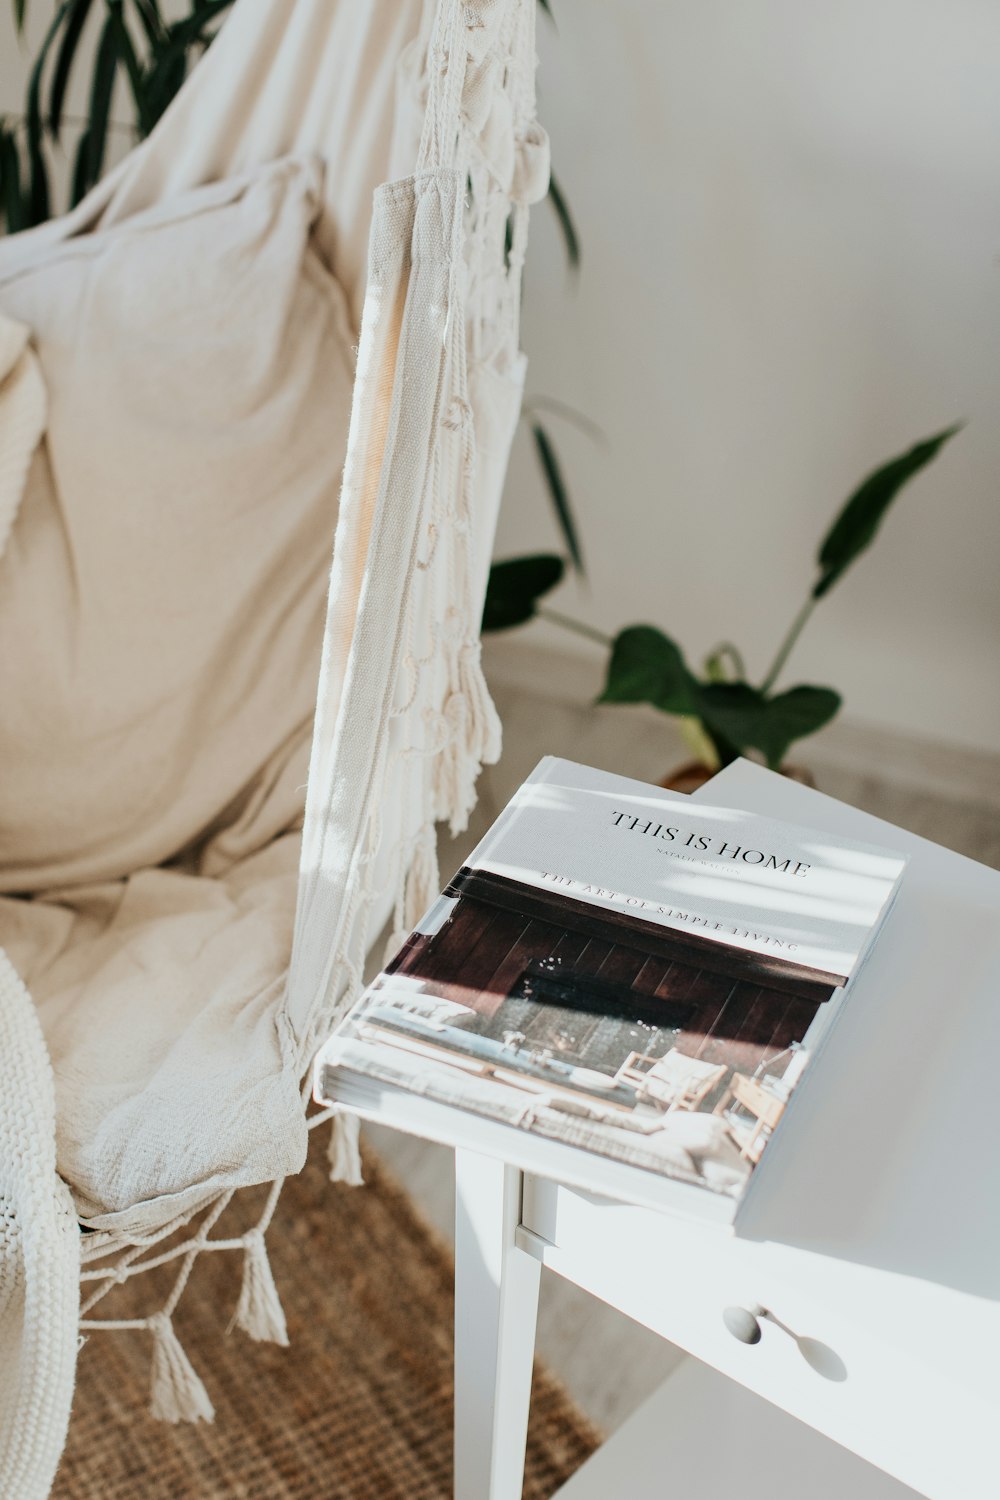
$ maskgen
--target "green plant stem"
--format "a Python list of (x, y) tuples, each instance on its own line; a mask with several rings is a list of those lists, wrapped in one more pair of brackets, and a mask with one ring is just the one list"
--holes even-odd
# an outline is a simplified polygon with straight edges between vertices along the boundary
[(693, 716), (682, 715), (677, 718), (678, 729), (685, 744), (694, 759), (702, 763), (714, 772), (721, 768), (721, 757), (716, 743), (700, 719)]
[(810, 594), (800, 609), (780, 646), (776, 656), (759, 690), (765, 694), (771, 690), (784, 667), (788, 657), (818, 601)]
[(596, 629), (553, 610), (542, 606), (536, 606), (536, 616), (576, 633), (609, 649), (613, 643), (612, 638)]
[(717, 646), (704, 661), (705, 676), (711, 681), (726, 681), (724, 662), (727, 657), (736, 680), (746, 680), (746, 670), (742, 655), (732, 643), (724, 642)]

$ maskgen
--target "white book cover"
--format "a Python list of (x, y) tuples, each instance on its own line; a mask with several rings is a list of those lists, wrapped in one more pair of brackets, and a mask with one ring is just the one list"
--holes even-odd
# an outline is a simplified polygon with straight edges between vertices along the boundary
[(323, 1050), (317, 1074), (318, 1093), (378, 1116), (391, 1094), (394, 1123), (406, 1123), (408, 1093), (426, 1134), (448, 1135), (447, 1119), (462, 1120), (483, 1148), (602, 1191), (614, 1191), (614, 1172), (627, 1174), (633, 1197), (637, 1172), (663, 1183), (663, 1201), (729, 1221), (891, 904), (906, 862), (897, 854), (691, 798), (556, 758), (544, 759)]

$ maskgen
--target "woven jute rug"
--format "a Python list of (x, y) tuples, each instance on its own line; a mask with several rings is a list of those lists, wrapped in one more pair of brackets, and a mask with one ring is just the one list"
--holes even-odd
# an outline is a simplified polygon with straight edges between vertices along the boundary
[[(243, 1274), (238, 1255), (203, 1256), (175, 1317), (175, 1328), (217, 1411), (214, 1424), (167, 1426), (149, 1418), (150, 1340), (140, 1332), (94, 1333), (82, 1348), (69, 1442), (52, 1495), (57, 1500), (305, 1500), (446, 1500), (451, 1495), (453, 1267), (449, 1255), (384, 1168), (368, 1154), (365, 1189), (331, 1185), (326, 1177), (325, 1130), (319, 1130), (305, 1172), (286, 1184), (268, 1240), (271, 1263), (286, 1314), (290, 1348), (254, 1343), (237, 1331), (225, 1336)], [(526, 1500), (547, 1500), (598, 1444), (598, 1437), (550, 1375), (536, 1369), (524, 1493)]]

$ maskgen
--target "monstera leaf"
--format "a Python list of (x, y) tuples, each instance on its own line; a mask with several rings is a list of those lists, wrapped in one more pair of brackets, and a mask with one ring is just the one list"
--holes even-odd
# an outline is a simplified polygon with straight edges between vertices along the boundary
[(758, 752), (772, 769), (780, 766), (792, 742), (819, 729), (834, 717), (842, 703), (838, 694), (827, 688), (802, 685), (772, 696), (744, 681), (699, 681), (688, 667), (677, 644), (655, 627), (644, 625), (624, 629), (614, 641), (604, 691), (598, 701), (606, 703), (647, 703), (667, 713), (696, 718), (717, 750), (720, 763), (725, 764), (741, 754)]
[(677, 644), (654, 626), (640, 625), (624, 629), (614, 640), (604, 689), (598, 701), (605, 703), (647, 703), (667, 713), (694, 715), (699, 713), (699, 684), (690, 671)]
[(716, 743), (734, 747), (738, 752), (759, 751), (771, 769), (779, 769), (790, 745), (796, 740), (817, 731), (835, 716), (841, 705), (841, 697), (833, 689), (801, 685), (770, 697), (746, 682), (707, 683), (699, 688), (700, 717)]
[(557, 555), (540, 554), (505, 560), (493, 564), (490, 571), (482, 621), (482, 631), (487, 632), (505, 629), (526, 623), (535, 617), (537, 602), (562, 580), (565, 570), (564, 560)]

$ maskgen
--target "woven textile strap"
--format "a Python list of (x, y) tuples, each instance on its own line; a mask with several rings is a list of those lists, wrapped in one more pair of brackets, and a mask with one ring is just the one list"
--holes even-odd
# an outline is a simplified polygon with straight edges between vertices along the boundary
[[(511, 198), (519, 163), (542, 150), (533, 118), (534, 0), (440, 0), (427, 50), (427, 102), (417, 172), (376, 192), (354, 402), (336, 540), (309, 784), (288, 1010), (305, 1068), (317, 1044), (357, 994), (372, 932), (371, 912), (394, 890), (397, 924), (413, 918), (432, 895), (437, 871), (425, 856), (434, 819), (447, 819), (456, 831), (466, 823), (481, 763), (499, 754), (499, 725), (481, 674), (478, 636), (486, 569), (503, 467), (519, 400), (518, 314), (527, 204)], [(409, 876), (419, 866), (419, 887)]]

